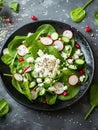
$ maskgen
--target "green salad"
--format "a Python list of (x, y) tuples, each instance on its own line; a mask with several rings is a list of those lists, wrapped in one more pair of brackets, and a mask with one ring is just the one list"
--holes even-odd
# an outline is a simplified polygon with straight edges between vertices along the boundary
[(70, 30), (66, 30), (60, 34), (58, 33), (52, 25), (48, 24), (44, 24), (37, 28), (36, 32), (32, 33), (30, 33), (26, 36), (15, 36), (12, 41), (11, 40), (7, 47), (3, 49), (3, 54), (1, 58), (4, 63), (9, 66), (10, 70), (10, 74), (3, 74), (6, 76), (11, 76), (12, 78), (12, 83), (13, 87), (15, 87), (17, 91), (24, 95), (31, 101), (35, 101), (48, 104), (50, 105), (55, 104), (57, 100), (61, 100), (64, 101), (69, 100), (73, 98), (79, 93), (81, 85), (87, 81), (88, 77), (85, 58), (80, 46), (75, 39), (73, 32)]

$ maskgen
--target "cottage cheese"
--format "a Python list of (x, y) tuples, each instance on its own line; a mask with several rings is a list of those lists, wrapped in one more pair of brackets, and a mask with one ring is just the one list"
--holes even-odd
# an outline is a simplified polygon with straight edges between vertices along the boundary
[(58, 69), (60, 64), (60, 60), (55, 57), (55, 56), (47, 54), (45, 54), (41, 57), (38, 57), (35, 61), (34, 72), (39, 73), (37, 74), (43, 77), (45, 77), (54, 78), (58, 73)]

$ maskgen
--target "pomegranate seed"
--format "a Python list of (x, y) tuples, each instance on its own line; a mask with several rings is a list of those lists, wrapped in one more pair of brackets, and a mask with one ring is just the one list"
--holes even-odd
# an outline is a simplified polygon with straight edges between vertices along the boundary
[(69, 56), (68, 59), (73, 59), (72, 56)]
[(78, 49), (80, 49), (80, 45), (76, 42), (75, 43), (75, 47)]
[(24, 60), (24, 58), (22, 56), (19, 60), (19, 62), (23, 62)]
[(33, 16), (31, 16), (32, 21), (33, 20), (37, 20), (37, 18), (34, 14)]
[(52, 36), (48, 35), (45, 37), (52, 38), (50, 37)]
[(81, 70), (79, 71), (80, 75), (84, 75), (85, 74), (84, 70)]
[(85, 29), (86, 32), (90, 32), (91, 30), (91, 29), (88, 25)]
[(62, 94), (63, 96), (67, 96), (68, 95), (68, 91), (64, 91)]
[(11, 19), (8, 18), (6, 19), (5, 20), (6, 23), (11, 23)]

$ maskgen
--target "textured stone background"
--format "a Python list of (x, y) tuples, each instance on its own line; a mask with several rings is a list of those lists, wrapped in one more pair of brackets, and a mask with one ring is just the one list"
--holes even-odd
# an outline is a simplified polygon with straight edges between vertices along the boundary
[[(95, 25), (94, 20), (94, 13), (98, 8), (98, 0), (94, 0), (94, 2), (90, 5), (86, 9), (87, 14), (85, 19), (80, 23), (75, 23), (70, 19), (69, 14), (71, 10), (75, 7), (78, 7), (83, 5), (88, 0), (16, 0), (20, 5), (20, 9), (19, 13), (14, 13), (9, 9), (7, 5), (11, 0), (6, 0), (5, 6), (1, 13), (1, 16), (5, 16), (12, 19), (12, 24), (8, 23), (3, 22), (5, 21), (0, 21), (0, 50), (1, 50), (5, 42), (10, 35), (17, 29), (23, 25), (27, 23), (32, 22), (31, 17), (32, 15), (36, 15), (38, 18), (38, 20), (56, 20), (64, 22), (69, 24), (73, 26), (83, 33), (89, 41), (91, 47), (94, 53), (96, 70), (95, 71), (94, 80), (93, 78), (93, 83), (97, 83), (98, 67), (97, 69), (98, 63), (98, 42), (97, 44), (98, 38), (98, 27)], [(85, 94), (83, 98), (73, 105), (67, 109), (55, 112), (43, 112), (32, 110), (23, 106), (18, 103), (9, 95), (5, 89), (1, 79), (0, 77), (0, 99), (3, 98), (7, 99), (9, 103), (10, 107), (10, 111), (7, 116), (1, 119), (0, 120), (0, 130), (21, 130), (19, 129), (28, 130), (80, 130), (78, 129), (85, 130), (98, 130), (98, 108), (96, 108), (87, 121), (84, 121), (84, 117), (90, 106), (87, 100), (87, 94)], [(87, 33), (85, 32), (85, 28), (86, 26), (90, 26), (92, 28), (92, 32), (91, 33)], [(94, 37), (91, 36), (93, 33)]]

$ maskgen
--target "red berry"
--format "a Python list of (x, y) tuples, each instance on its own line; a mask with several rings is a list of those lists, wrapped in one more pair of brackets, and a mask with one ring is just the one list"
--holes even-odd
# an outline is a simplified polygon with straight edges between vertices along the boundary
[(62, 94), (63, 96), (67, 96), (68, 95), (68, 91), (64, 91)]
[(86, 32), (90, 32), (91, 30), (91, 29), (88, 25), (85, 29)]
[(76, 42), (75, 43), (75, 47), (78, 49), (80, 49), (80, 45)]
[(24, 60), (24, 58), (22, 56), (19, 60), (19, 62), (23, 62)]
[(45, 37), (52, 38), (50, 37), (52, 36), (48, 35)]
[(81, 70), (79, 71), (80, 75), (84, 75), (85, 74), (84, 70)]
[(37, 20), (37, 18), (34, 14), (33, 16), (31, 16), (32, 21), (33, 20)]
[(11, 19), (8, 18), (6, 19), (5, 20), (6, 23), (11, 23)]
[(73, 59), (72, 56), (69, 56), (68, 59)]

